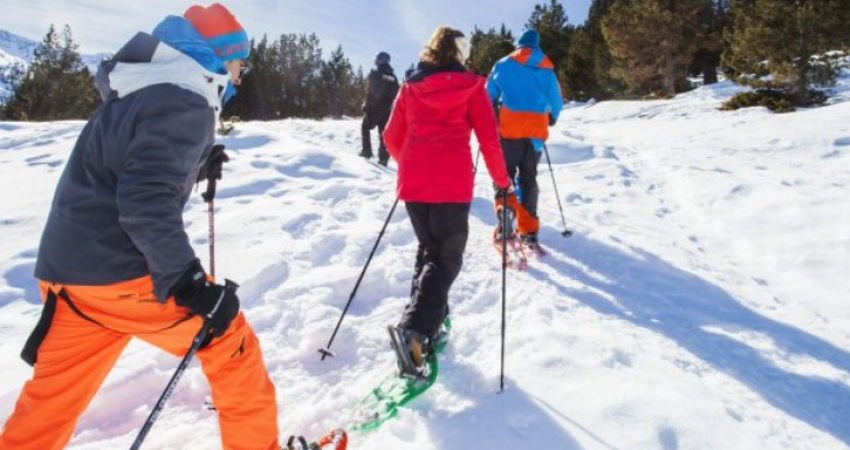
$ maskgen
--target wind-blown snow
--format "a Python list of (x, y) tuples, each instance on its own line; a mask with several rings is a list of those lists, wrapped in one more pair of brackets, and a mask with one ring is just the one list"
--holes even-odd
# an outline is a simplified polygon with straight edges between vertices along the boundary
[[(544, 159), (540, 167), (542, 241), (550, 253), (523, 273), (507, 273), (506, 391), (499, 396), (501, 267), (489, 241), (494, 224), (489, 177), (478, 172), (465, 265), (450, 294), (454, 331), (437, 385), (376, 433), (353, 437), (353, 449), (555, 448), (560, 449), (850, 449), (850, 282), (846, 281), (850, 262), (850, 101), (779, 116), (760, 108), (721, 113), (716, 106), (740, 88), (725, 82), (663, 101), (600, 103), (566, 110), (552, 132), (549, 148), (554, 173)], [(337, 357), (320, 363), (317, 349), (325, 345), (394, 200), (395, 175), (360, 160), (358, 121), (291, 121), (239, 123), (233, 135), (222, 139), (231, 155), (216, 201), (216, 273), (240, 283), (244, 310), (259, 335), (269, 370), (277, 387), (282, 433), (315, 436), (343, 423), (352, 405), (395, 366), (384, 327), (397, 321), (406, 302), (416, 243), (402, 206), (397, 209), (334, 344)], [(0, 359), (0, 420), (5, 420), (30, 369), (17, 356), (40, 311), (40, 300), (31, 275), (40, 234), (56, 182), (82, 122), (40, 124), (0, 123)], [(144, 344), (131, 344), (80, 421), (70, 450), (127, 448), (179, 361)], [(188, 371), (146, 442), (145, 449), (219, 448), (215, 414), (203, 406), (209, 390), (197, 365)], [(199, 257), (207, 261), (207, 207), (196, 195), (187, 208), (184, 220)], [(550, 176), (554, 175), (572, 237), (565, 240)], [(837, 90), (846, 93), (847, 76)]]

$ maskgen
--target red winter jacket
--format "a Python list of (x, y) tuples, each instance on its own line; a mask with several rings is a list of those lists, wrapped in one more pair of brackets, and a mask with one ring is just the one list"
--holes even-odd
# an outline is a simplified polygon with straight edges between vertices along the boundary
[(498, 130), (491, 102), (484, 86), (484, 78), (469, 72), (459, 63), (452, 63), (443, 68), (431, 69), (420, 63), (420, 69), (401, 88), (383, 136), (388, 152), (399, 163), (397, 193), (400, 200), (427, 203), (470, 203), (473, 196), (473, 163), (470, 142), (471, 133), (474, 129), (481, 146), (481, 152), (490, 174), (497, 186), (506, 188), (510, 183), (499, 139)]

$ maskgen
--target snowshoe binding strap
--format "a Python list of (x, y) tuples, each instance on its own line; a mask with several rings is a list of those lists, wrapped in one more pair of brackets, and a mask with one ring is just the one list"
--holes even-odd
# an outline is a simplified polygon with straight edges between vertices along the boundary
[(330, 431), (328, 434), (319, 439), (316, 450), (322, 449), (327, 445), (331, 444), (332, 446), (324, 450), (347, 450), (348, 437), (344, 429), (339, 428)]
[(311, 450), (307, 443), (306, 439), (302, 436), (295, 436), (291, 435), (287, 442), (286, 450)]

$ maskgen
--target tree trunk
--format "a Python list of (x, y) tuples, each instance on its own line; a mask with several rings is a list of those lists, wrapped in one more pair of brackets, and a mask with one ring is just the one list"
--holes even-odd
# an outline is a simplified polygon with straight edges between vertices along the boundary
[(674, 55), (668, 55), (668, 59), (665, 64), (664, 72), (663, 77), (663, 90), (666, 95), (673, 96), (676, 94), (676, 88), (675, 84), (676, 80), (675, 68)]
[(713, 84), (718, 82), (717, 70), (717, 66), (708, 65), (704, 65), (702, 69), (704, 85), (708, 85)]

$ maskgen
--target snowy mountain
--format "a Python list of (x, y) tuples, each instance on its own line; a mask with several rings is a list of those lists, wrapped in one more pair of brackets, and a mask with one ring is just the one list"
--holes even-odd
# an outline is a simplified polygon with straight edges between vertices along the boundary
[(33, 52), (38, 43), (32, 40), (16, 35), (4, 30), (0, 30), (0, 51), (2, 51), (5, 56), (12, 58), (16, 58), (20, 60), (29, 61), (33, 58)]
[(33, 57), (33, 51), (37, 45), (37, 42), (12, 34), (4, 30), (0, 30), (0, 104), (12, 94), (12, 85), (26, 70), (28, 63)]
[[(13, 93), (12, 84), (23, 74), (34, 57), (34, 50), (38, 46), (38, 42), (16, 35), (4, 30), (0, 30), (0, 104)], [(107, 54), (81, 55), (83, 62), (92, 73), (96, 73), (97, 67)]]
[[(850, 448), (850, 283), (846, 277), (850, 262), (850, 73), (844, 72), (831, 105), (780, 115), (758, 108), (721, 113), (716, 107), (741, 88), (725, 81), (662, 101), (614, 101), (570, 106), (553, 129), (549, 147), (553, 171), (544, 160), (540, 166), (542, 241), (550, 254), (525, 271), (507, 273), (506, 392), (499, 396), (501, 268), (490, 242), (493, 219), (491, 182), (482, 169), (477, 175), (465, 265), (450, 294), (454, 329), (436, 386), (375, 433), (352, 436), (351, 449), (528, 449), (609, 450), (613, 449), (838, 450)], [(230, 154), (216, 202), (216, 272), (241, 283), (242, 307), (258, 334), (278, 393), (281, 433), (314, 436), (344, 423), (350, 407), (395, 366), (384, 326), (398, 321), (408, 294), (416, 241), (403, 207), (395, 212), (333, 347), (338, 357), (321, 362), (317, 349), (325, 345), (394, 200), (395, 175), (358, 159), (360, 124), (355, 120), (327, 121), (289, 120), (238, 124), (233, 134), (222, 139)], [(56, 183), (83, 122), (0, 123), (0, 361), (0, 422), (5, 420), (31, 370), (17, 357), (42, 308), (32, 274), (39, 237)], [(78, 425), (69, 450), (127, 449), (179, 360), (136, 341), (125, 352)], [(144, 445), (149, 450), (219, 448), (215, 413), (203, 406), (209, 391), (199, 367), (190, 367)], [(186, 227), (198, 255), (207, 260), (207, 209), (198, 194), (186, 208)], [(561, 239), (560, 201), (574, 237)]]

